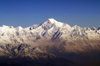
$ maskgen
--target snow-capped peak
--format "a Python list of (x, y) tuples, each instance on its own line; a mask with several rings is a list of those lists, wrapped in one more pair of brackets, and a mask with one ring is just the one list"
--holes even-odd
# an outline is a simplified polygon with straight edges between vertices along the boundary
[[(48, 25), (53, 24), (57, 25), (59, 22), (52, 18), (49, 18), (49, 19), (42, 23), (43, 24), (47, 24)], [(60, 24), (62, 24), (61, 22)]]
[(53, 23), (59, 22), (54, 19), (55, 18), (50, 18), (46, 21)]
[(58, 21), (54, 20), (56, 19), (51, 18), (47, 20), (48, 22), (54, 24), (58, 27), (62, 27), (64, 23), (62, 23)]
[(67, 24), (54, 20), (56, 19), (51, 18), (47, 20), (41, 24), (39, 25), (42, 26), (44, 28), (50, 29), (52, 27), (56, 27), (60, 28), (65, 27), (71, 28), (71, 26)]

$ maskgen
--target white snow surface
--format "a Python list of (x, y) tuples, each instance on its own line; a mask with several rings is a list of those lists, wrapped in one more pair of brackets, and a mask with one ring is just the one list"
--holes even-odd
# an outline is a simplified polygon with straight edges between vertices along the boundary
[(100, 30), (96, 29), (97, 28), (93, 29), (84, 27), (84, 28), (81, 27), (76, 25), (72, 27), (70, 25), (60, 22), (59, 22), (52, 18), (49, 19), (39, 25), (35, 25), (24, 28), (23, 28), (20, 26), (15, 28), (12, 26), (8, 26), (4, 25), (0, 27), (0, 43), (2, 43), (6, 44), (10, 43), (14, 44), (15, 43), (28, 43), (30, 44), (36, 42), (40, 40), (47, 39), (45, 40), (49, 40), (53, 41), (51, 40), (63, 39), (72, 40), (83, 39), (87, 39), (100, 40)]

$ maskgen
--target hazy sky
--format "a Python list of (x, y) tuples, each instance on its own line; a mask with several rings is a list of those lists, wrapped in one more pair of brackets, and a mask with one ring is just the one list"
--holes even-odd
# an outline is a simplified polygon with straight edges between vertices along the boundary
[(48, 19), (49, 18), (54, 18), (59, 21), (61, 21), (67, 23), (71, 25), (75, 25), (76, 24), (82, 26), (100, 26), (100, 0), (0, 0), (0, 26), (5, 24), (6, 25), (11, 25), (16, 27), (17, 26), (24, 26), (22, 27), (29, 26), (34, 24), (38, 24)]

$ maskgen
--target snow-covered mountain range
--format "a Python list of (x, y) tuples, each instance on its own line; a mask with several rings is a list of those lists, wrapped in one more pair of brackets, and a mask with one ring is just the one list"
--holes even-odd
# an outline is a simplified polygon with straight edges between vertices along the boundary
[(12, 26), (8, 26), (4, 25), (0, 27), (0, 43), (8, 44), (8, 43), (12, 44), (11, 43), (13, 44), (18, 43), (23, 43), (28, 44), (26, 43), (30, 44), (44, 39), (45, 40), (52, 40), (50, 41), (62, 39), (63, 41), (63, 39), (66, 40), (73, 40), (84, 39), (91, 40), (89, 39), (94, 40), (100, 40), (100, 29), (98, 28), (99, 29), (93, 28), (81, 27), (76, 25), (71, 27), (70, 25), (54, 20), (56, 19), (51, 18), (42, 23), (38, 25), (28, 26), (30, 27), (23, 28), (20, 26), (15, 28)]
[[(23, 64), (26, 63), (25, 65), (29, 63), (27, 61), (33, 60), (31, 63), (32, 66), (34, 65), (33, 61), (35, 62), (35, 60), (37, 64), (41, 63), (50, 63), (50, 64), (54, 63), (54, 66), (56, 65), (59, 66), (59, 64), (61, 64), (60, 66), (63, 66), (63, 64), (69, 64), (69, 60), (73, 62), (71, 62), (72, 65), (74, 61), (76, 63), (80, 62), (84, 64), (85, 62), (98, 61), (96, 62), (100, 61), (100, 28), (94, 28), (96, 27), (91, 28), (87, 27), (82, 27), (75, 25), (76, 26), (71, 26), (67, 24), (60, 22), (56, 21), (55, 19), (51, 18), (42, 23), (38, 25), (34, 25), (24, 28), (23, 28), (20, 26), (15, 28), (12, 26), (8, 26), (4, 25), (0, 27), (0, 63), (8, 63), (8, 59), (11, 59), (13, 62), (9, 62), (13, 64), (14, 61), (15, 64), (15, 62)], [(20, 59), (18, 58), (22, 58), (21, 60), (14, 60), (15, 58)], [(25, 60), (26, 57), (28, 57), (29, 58)], [(44, 62), (41, 60), (44, 60), (45, 58), (45, 61)], [(7, 58), (2, 58), (5, 57)], [(41, 64), (39, 65), (41, 66)], [(23, 62), (22, 60), (23, 59)], [(56, 59), (58, 60), (55, 60)], [(41, 61), (43, 62), (40, 62)]]

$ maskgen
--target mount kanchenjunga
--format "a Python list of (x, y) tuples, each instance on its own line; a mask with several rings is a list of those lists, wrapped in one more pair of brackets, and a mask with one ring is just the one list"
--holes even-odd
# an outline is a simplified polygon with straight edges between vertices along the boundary
[(51, 41), (60, 40), (58, 39), (63, 40), (76, 40), (81, 39), (96, 40), (100, 40), (100, 30), (96, 29), (86, 28), (87, 27), (82, 28), (82, 27), (76, 25), (72, 27), (70, 25), (60, 22), (56, 21), (55, 19), (51, 18), (44, 22), (39, 25), (35, 25), (24, 28), (23, 28), (20, 26), (15, 28), (12, 26), (8, 26), (2, 25), (4, 26), (0, 27), (0, 43), (8, 44), (9, 43), (14, 43), (12, 44), (18, 43), (22, 43), (29, 44), (42, 40), (49, 40)]

